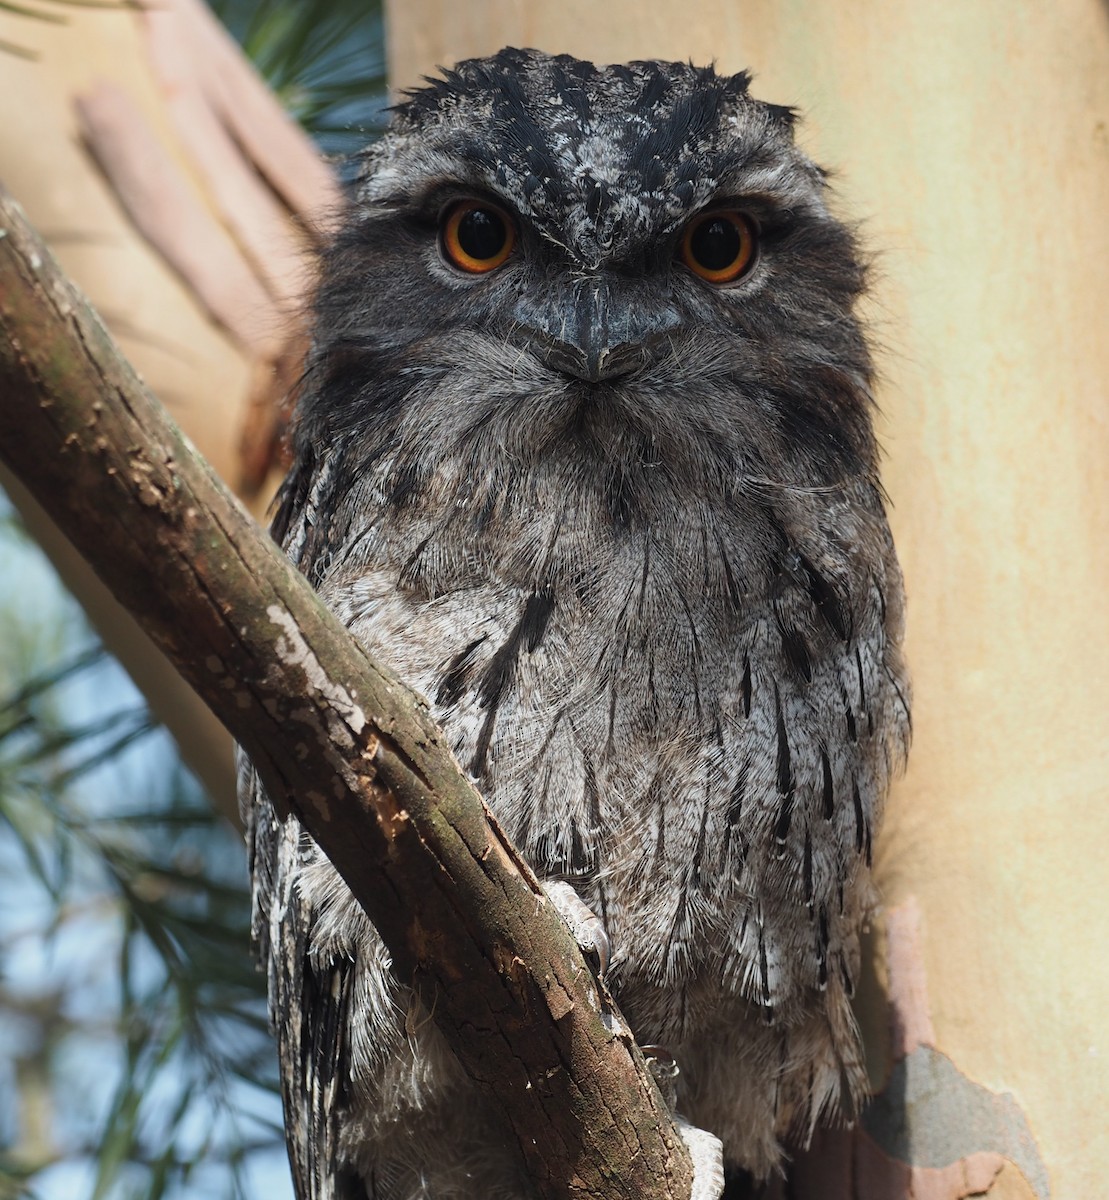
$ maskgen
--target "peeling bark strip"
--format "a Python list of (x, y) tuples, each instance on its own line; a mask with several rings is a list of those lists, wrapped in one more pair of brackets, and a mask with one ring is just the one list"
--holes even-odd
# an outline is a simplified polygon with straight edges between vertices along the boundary
[(0, 454), (248, 752), (271, 796), (301, 818), (380, 930), (401, 978), (419, 992), (469, 1074), (499, 1103), (543, 1197), (587, 1200), (688, 1200), (691, 1181), (688, 1154), (622, 1022), (612, 1024), (579, 950), (527, 868), (480, 802), (418, 698), (369, 658), (200, 460), (115, 350), (100, 322), (67, 282), (12, 200), (0, 193)]

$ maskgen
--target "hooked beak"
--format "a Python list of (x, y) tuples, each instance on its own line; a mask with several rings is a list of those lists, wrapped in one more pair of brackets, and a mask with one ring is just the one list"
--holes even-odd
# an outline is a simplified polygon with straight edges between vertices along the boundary
[(551, 368), (567, 376), (590, 383), (609, 381), (635, 372), (645, 361), (644, 348), (639, 344), (623, 342), (617, 345), (607, 345), (603, 336), (587, 336), (579, 342), (565, 342), (540, 333), (532, 348), (537, 357)]
[(524, 322), (529, 350), (546, 365), (565, 376), (590, 383), (609, 382), (642, 369), (649, 360), (648, 344), (659, 331), (657, 313), (640, 322), (635, 321), (627, 305), (615, 300), (608, 284), (603, 280), (591, 279), (576, 283), (571, 294), (553, 297), (541, 313), (530, 312)]

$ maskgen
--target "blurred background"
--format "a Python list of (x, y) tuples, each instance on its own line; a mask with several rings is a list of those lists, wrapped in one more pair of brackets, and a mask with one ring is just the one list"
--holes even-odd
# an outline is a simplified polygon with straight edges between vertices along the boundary
[[(46, 527), (22, 491), (23, 519), (4, 491), (0, 500), (0, 1197), (33, 1196), (48, 1200), (137, 1197), (291, 1197), (272, 1042), (266, 1026), (264, 983), (249, 951), (248, 866), (235, 811), (229, 742), (153, 658), (156, 653), (98, 591), (91, 601), (96, 628), (75, 595), (94, 585), (57, 539), (45, 534), (66, 581), (36, 540)], [(211, 10), (245, 56), (237, 65), (202, 12), (183, 4), (150, 20), (125, 7), (32, 1), (0, 8), (0, 178), (14, 191), (157, 392), (186, 416), (190, 432), (262, 517), (277, 476), (278, 398), (290, 375), (280, 357), (297, 338), (296, 285), (275, 281), (267, 255), (280, 237), (285, 260), (314, 243), (313, 216), (298, 213), (258, 163), (268, 152), (237, 136), (223, 106), (240, 104), (256, 135), (291, 137), (251, 87), (254, 69), (303, 133), (284, 171), (298, 172), (298, 153), (336, 177), (381, 126), (385, 101), (381, 6), (361, 0), (219, 0)], [(230, 231), (230, 247), (214, 241), (214, 267), (247, 282), (232, 305), (180, 268), (179, 245), (198, 230), (211, 237)], [(189, 748), (193, 769), (104, 639), (124, 655)], [(217, 94), (207, 71), (239, 71), (246, 100)], [(150, 168), (152, 139), (166, 159), (156, 182), (134, 180), (133, 159)], [(252, 220), (269, 233), (269, 247), (234, 238), (236, 226)], [(201, 166), (189, 148), (196, 139), (223, 146), (223, 157)], [(245, 419), (253, 404), (271, 417), (249, 445)], [(169, 213), (169, 229), (151, 233), (149, 206)]]
[[(907, 650), (914, 681), (914, 744), (908, 772), (893, 790), (874, 865), (883, 905), (874, 913), (858, 1006), (875, 1098), (852, 1133), (830, 1133), (790, 1169), (789, 1200), (1084, 1200), (1107, 1193), (1109, 1089), (1109, 640), (1104, 599), (1109, 590), (1109, 7), (1104, 0), (933, 0), (844, 4), (836, 0), (561, 0), (387, 0), (385, 17), (370, 3), (62, 0), (0, 0), (0, 175), (161, 401), (259, 519), (281, 475), (287, 392), (305, 343), (301, 304), (354, 152), (381, 127), (386, 95), (445, 64), (515, 43), (607, 62), (662, 56), (755, 71), (754, 95), (800, 108), (802, 145), (831, 172), (833, 203), (860, 226), (876, 260), (867, 314), (879, 351), (883, 478), (909, 595)], [(248, 904), (229, 740), (12, 478), (0, 472), (8, 500), (0, 512), (0, 1197), (289, 1196), (262, 990), (247, 945)]]

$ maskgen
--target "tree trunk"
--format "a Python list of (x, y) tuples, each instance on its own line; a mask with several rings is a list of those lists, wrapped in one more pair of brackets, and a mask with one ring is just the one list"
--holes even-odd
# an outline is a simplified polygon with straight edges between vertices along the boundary
[(1109, 592), (1109, 387), (1109, 274), (1109, 21), (1104, 0), (1015, 6), (1004, 1), (850, 4), (835, 0), (701, 0), (695, 5), (649, 0), (510, 4), (502, 0), (387, 0), (391, 80), (399, 91), (443, 63), (525, 44), (604, 62), (660, 57), (755, 71), (754, 95), (800, 108), (800, 139), (831, 176), (840, 212), (863, 221), (862, 236), (877, 255), (871, 319), (880, 346), (883, 474), (908, 591), (908, 657), (914, 680), (914, 743), (907, 776), (894, 789), (876, 851), (876, 879), (887, 909), (875, 920), (868, 987), (859, 1008), (877, 1097), (854, 1138), (825, 1147), (822, 1163), (793, 1172), (793, 1197), (948, 1200), (985, 1192), (993, 1200), (1105, 1196), (1109, 1165), (1104, 1113), (1109, 1109), (1109, 907), (1105, 902), (1105, 848), (1109, 843), (1109, 653), (1104, 598)]

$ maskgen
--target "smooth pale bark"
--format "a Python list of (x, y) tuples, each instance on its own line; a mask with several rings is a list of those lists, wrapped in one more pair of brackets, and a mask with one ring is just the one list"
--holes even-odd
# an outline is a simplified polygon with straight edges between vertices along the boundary
[(596, 983), (563, 923), (456, 763), (421, 699), (367, 657), (294, 568), (200, 459), (115, 350), (98, 319), (66, 281), (13, 202), (0, 200), (0, 454), (248, 753), (278, 808), (296, 813), (327, 854), (381, 932), (400, 978), (415, 987), (469, 1074), (501, 1107), (542, 1196), (583, 1200), (687, 1200), (691, 1183), (689, 1158), (622, 1018)]

